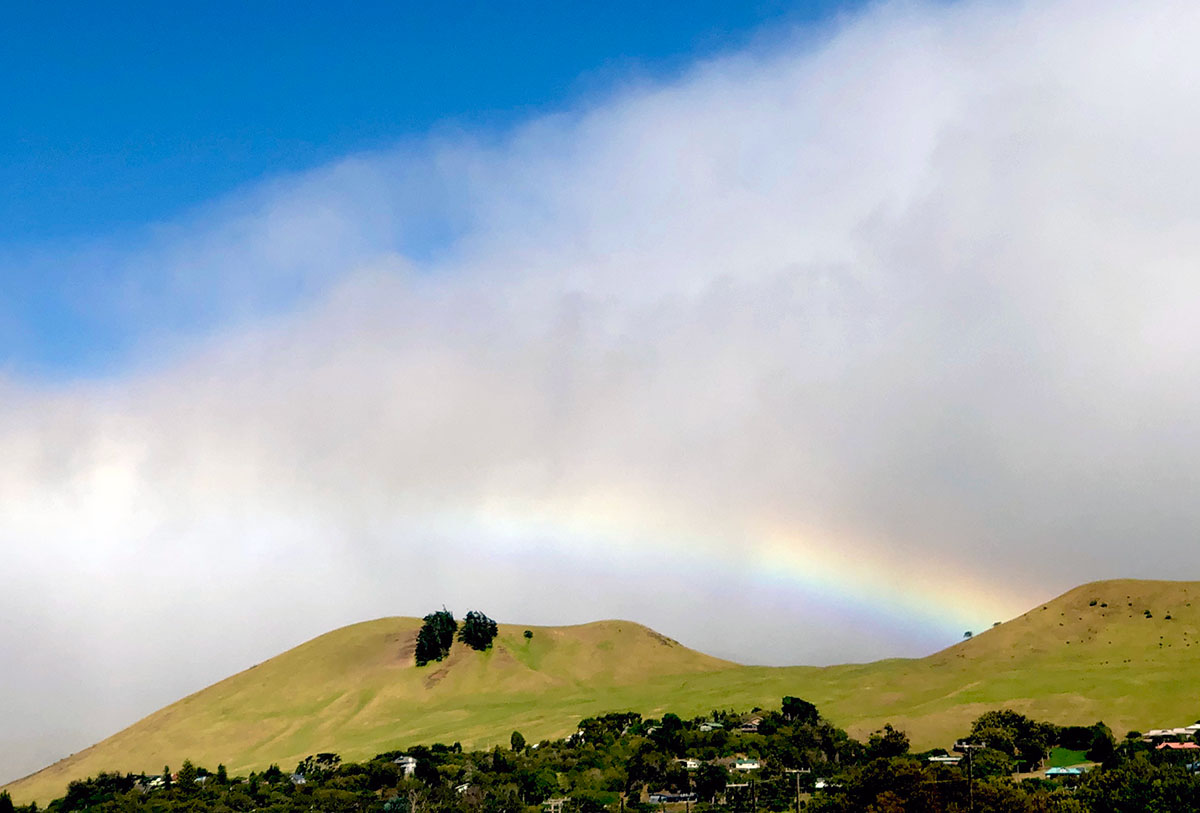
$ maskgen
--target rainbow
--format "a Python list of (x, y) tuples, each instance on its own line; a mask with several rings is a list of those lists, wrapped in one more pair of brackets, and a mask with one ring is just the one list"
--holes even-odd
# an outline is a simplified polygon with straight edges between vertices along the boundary
[(464, 538), (488, 538), (494, 550), (512, 553), (537, 545), (594, 567), (602, 563), (634, 563), (667, 558), (712, 573), (726, 573), (830, 607), (829, 615), (852, 615), (856, 623), (902, 631), (916, 639), (946, 645), (960, 639), (964, 630), (983, 630), (995, 622), (1008, 620), (1030, 608), (1041, 597), (1004, 588), (975, 571), (944, 558), (937, 561), (890, 552), (876, 543), (798, 529), (781, 522), (733, 521), (726, 518), (690, 517), (682, 511), (646, 506), (621, 495), (591, 495), (585, 498), (524, 500), (491, 497), (474, 510), (441, 517), (438, 524), (443, 532)]

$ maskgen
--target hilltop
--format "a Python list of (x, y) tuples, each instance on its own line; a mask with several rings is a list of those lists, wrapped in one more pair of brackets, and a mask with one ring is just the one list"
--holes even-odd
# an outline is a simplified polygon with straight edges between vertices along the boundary
[(746, 667), (696, 652), (643, 626), (622, 620), (567, 627), (532, 627), (533, 639), (524, 639), (524, 627), (503, 624), (492, 651), (480, 653), (456, 644), (448, 660), (417, 669), (412, 656), (419, 619), (387, 618), (335, 630), (162, 709), (101, 743), (8, 786), (15, 799), (44, 801), (62, 793), (68, 781), (104, 770), (157, 772), (186, 758), (211, 767), (223, 762), (235, 774), (277, 763), (289, 768), (309, 753), (333, 750), (352, 760), (415, 743), (457, 742), (471, 749), (505, 742), (518, 729), (531, 741), (568, 734), (581, 717), (613, 710), (635, 710), (652, 716), (670, 710), (688, 717), (718, 708), (774, 707), (785, 693), (808, 698), (834, 723), (861, 737), (888, 721), (908, 731), (916, 747), (946, 745), (983, 711), (1003, 705), (1060, 724), (1106, 721), (1116, 731), (1190, 722), (1200, 715), (1200, 704), (1179, 675), (1191, 675), (1200, 663), (1200, 583), (1120, 580), (1084, 585), (930, 657), (827, 667)]

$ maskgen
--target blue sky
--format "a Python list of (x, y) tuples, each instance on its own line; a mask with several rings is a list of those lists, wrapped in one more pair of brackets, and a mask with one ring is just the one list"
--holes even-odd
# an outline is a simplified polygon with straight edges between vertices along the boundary
[(105, 282), (101, 268), (61, 260), (64, 252), (135, 239), (144, 229), (267, 178), (317, 167), (345, 156), (457, 129), (478, 136), (612, 92), (630, 82), (657, 80), (679, 73), (699, 59), (741, 47), (765, 30), (823, 19), (839, 10), (832, 1), (690, 2), (332, 3), (290, 2), (177, 4), (21, 4), (6, 10), (0, 73), (6, 77), (5, 112), (0, 122), (0, 257), (4, 294), (0, 304), (0, 339), (7, 347), (0, 364), (44, 378), (104, 372), (129, 353), (139, 334), (98, 307), (89, 291)]

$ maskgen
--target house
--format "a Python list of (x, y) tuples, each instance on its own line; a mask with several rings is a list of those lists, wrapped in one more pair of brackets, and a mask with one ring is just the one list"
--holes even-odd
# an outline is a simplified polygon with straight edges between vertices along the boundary
[(296, 773), (292, 773), (289, 778), (292, 784), (297, 786), (306, 784), (307, 780), (302, 774)]
[(723, 729), (724, 728), (723, 724), (716, 722), (705, 722), (698, 725), (698, 730), (702, 732), (709, 732), (715, 730)]
[(652, 803), (694, 802), (697, 798), (695, 793), (681, 793), (660, 791), (648, 794), (648, 801)]
[(1162, 750), (1166, 749), (1173, 750), (1200, 750), (1200, 744), (1193, 742), (1163, 742), (1156, 745), (1156, 750)]
[(928, 762), (936, 764), (949, 765), (956, 765), (962, 760), (962, 756), (958, 755), (936, 755), (928, 757)]
[(460, 795), (466, 793), (471, 787), (469, 782), (467, 783), (463, 783), (459, 785), (454, 788), (455, 792)]
[(736, 758), (731, 768), (736, 771), (750, 771), (757, 770), (761, 767), (760, 763), (757, 759), (745, 758)]
[(1190, 727), (1178, 727), (1180, 728), (1160, 729), (1153, 729), (1147, 732), (1143, 737), (1143, 741), (1157, 744), (1166, 741), (1178, 741), (1193, 737), (1195, 730)]
[(739, 731), (746, 733), (758, 733), (762, 721), (762, 717), (752, 717), (739, 726)]
[(1086, 773), (1086, 768), (1079, 766), (1071, 767), (1054, 767), (1045, 771), (1045, 777), (1050, 778), (1068, 776), (1078, 776)]
[(566, 797), (546, 799), (542, 804), (543, 809), (548, 813), (563, 813), (565, 804), (570, 800)]
[(693, 758), (681, 758), (675, 760), (676, 763), (682, 765), (685, 769), (690, 771), (699, 769), (702, 763), (698, 760)]
[(417, 765), (417, 759), (411, 756), (401, 756), (393, 761), (400, 769), (405, 777), (412, 777), (415, 773)]

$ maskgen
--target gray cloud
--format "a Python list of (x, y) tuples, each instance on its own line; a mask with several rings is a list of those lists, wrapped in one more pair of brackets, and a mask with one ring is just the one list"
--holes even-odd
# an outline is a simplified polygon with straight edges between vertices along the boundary
[[(787, 41), (699, 66), (677, 83), (624, 90), (586, 109), (536, 121), (492, 144), (457, 138), (355, 158), (304, 177), (279, 180), (102, 254), (121, 281), (97, 300), (110, 318), (135, 319), (143, 332), (141, 362), (111, 380), (54, 386), (0, 381), (0, 541), (11, 569), (0, 636), (0, 717), (0, 777), (32, 769), (184, 693), (340, 623), (447, 604), (533, 624), (631, 616), (706, 651), (758, 662), (822, 662), (930, 652), (948, 636), (1093, 577), (1184, 577), (1200, 563), (1195, 546), (1200, 256), (1200, 202), (1193, 164), (1200, 13), (1191, 3), (880, 5), (819, 41)], [(746, 637), (730, 621), (747, 612), (768, 620)]]

